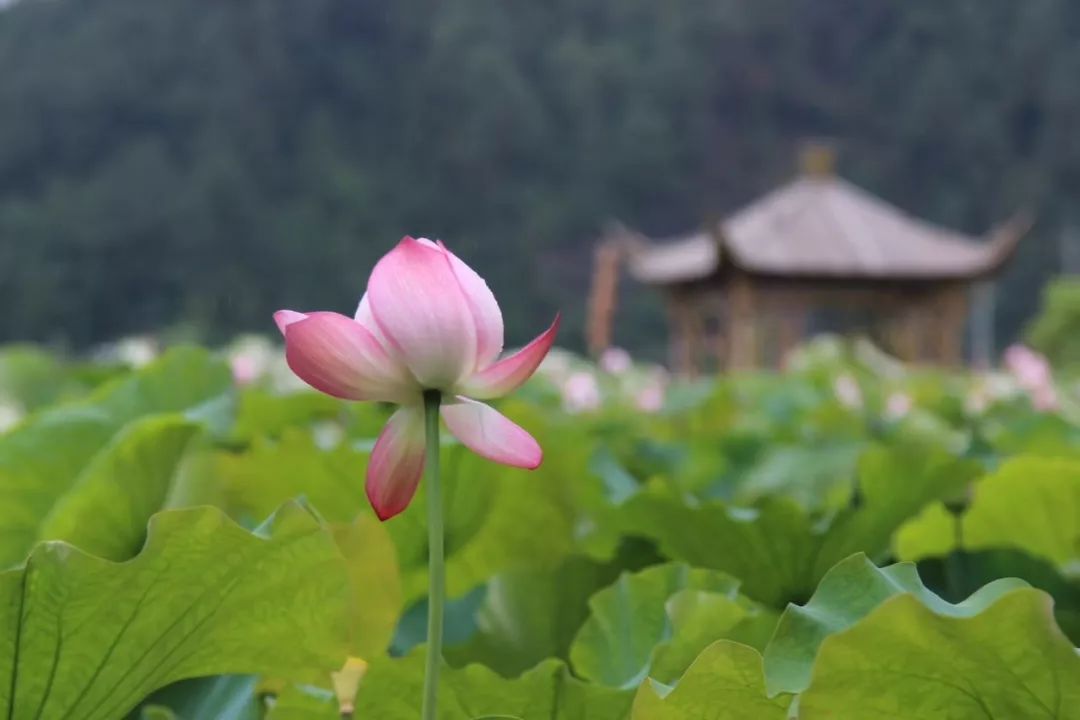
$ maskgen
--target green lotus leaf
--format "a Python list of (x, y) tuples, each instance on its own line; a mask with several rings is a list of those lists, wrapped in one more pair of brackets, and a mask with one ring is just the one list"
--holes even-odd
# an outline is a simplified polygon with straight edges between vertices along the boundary
[(392, 638), (403, 609), (401, 578), (394, 546), (385, 526), (371, 515), (361, 515), (350, 525), (332, 525), (333, 536), (346, 560), (350, 583), (349, 624), (349, 655), (362, 658), (375, 658), (385, 652)]
[[(482, 665), (471, 665), (461, 669), (443, 667), (440, 685), (440, 720), (474, 720), (481, 717), (516, 718), (523, 720), (624, 720), (628, 715), (633, 698), (633, 693), (589, 684), (574, 678), (564, 664), (555, 660), (547, 660), (515, 679), (505, 679)], [(424, 648), (419, 648), (405, 658), (395, 659), (384, 658), (372, 663), (358, 694), (355, 717), (385, 720), (415, 720), (420, 714), (424, 672)]]
[(87, 553), (64, 542), (54, 541), (36, 545), (25, 566), (0, 573), (0, 707), (7, 706), (10, 720), (39, 717), (70, 717), (82, 720), (112, 720), (123, 716), (152, 691), (182, 679), (218, 674), (261, 673), (281, 676), (340, 667), (345, 656), (346, 571), (342, 557), (326, 529), (305, 508), (289, 503), (254, 535), (212, 508), (166, 511), (151, 518), (145, 549), (132, 559), (119, 564)]
[(663, 554), (691, 565), (724, 571), (743, 581), (742, 591), (752, 598), (775, 608), (792, 599), (808, 598), (819, 580), (837, 562), (858, 551), (874, 557), (886, 554), (896, 529), (932, 501), (955, 496), (978, 471), (972, 463), (957, 461), (940, 452), (913, 453), (896, 449), (869, 450), (860, 463), (859, 503), (833, 516), (828, 523), (816, 523), (796, 502), (782, 497), (767, 498), (752, 508), (737, 508), (716, 501), (690, 505), (673, 496), (667, 488), (656, 483), (611, 512), (606, 519), (624, 534), (640, 534), (657, 541)]
[(904, 523), (894, 536), (894, 555), (902, 561), (916, 561), (924, 558), (946, 555), (957, 548), (958, 533), (962, 532), (959, 518), (939, 502), (928, 505), (921, 512)]
[(256, 695), (258, 677), (250, 675), (221, 675), (212, 677), (181, 681), (153, 694), (140, 708), (140, 720), (202, 720), (211, 718), (215, 720), (261, 720), (261, 704)]
[[(448, 589), (452, 597), (463, 595), (497, 574), (524, 567), (539, 572), (554, 570), (572, 549), (572, 528), (566, 507), (542, 469), (529, 473), (488, 462), (457, 445), (443, 448)], [(233, 515), (243, 520), (259, 516), (285, 499), (301, 495), (331, 522), (350, 523), (360, 515), (373, 516), (363, 490), (368, 454), (344, 445), (327, 452), (317, 447), (309, 435), (295, 429), (284, 433), (277, 441), (261, 440), (241, 454), (220, 453), (216, 469), (224, 484), (225, 504)], [(427, 548), (426, 495), (422, 484), (408, 510), (384, 525), (394, 541), (403, 578), (403, 600), (408, 605), (425, 596), (427, 589)]]
[(811, 599), (805, 606), (789, 605), (781, 616), (774, 635), (765, 650), (765, 671), (770, 694), (801, 692), (807, 687), (820, 644), (829, 636), (851, 627), (882, 603), (893, 596), (904, 594), (910, 595), (935, 613), (951, 617), (969, 617), (981, 611), (1005, 593), (1026, 585), (1022, 580), (1000, 579), (981, 588), (964, 602), (954, 605), (943, 600), (924, 587), (913, 564), (899, 564), (877, 569), (862, 553), (840, 562), (824, 577)]
[(766, 695), (761, 656), (755, 649), (732, 641), (721, 640), (707, 647), (696, 659), (673, 689), (663, 687), (652, 681), (647, 682), (638, 689), (633, 705), (632, 720), (782, 720), (788, 717), (789, 695), (770, 698)]
[(285, 687), (273, 700), (264, 720), (340, 720), (344, 717), (334, 693), (328, 689), (291, 684)]
[(178, 415), (163, 415), (136, 420), (125, 426), (104, 445), (75, 476), (66, 491), (56, 497), (49, 493), (33, 494), (38, 485), (23, 486), (0, 513), (6, 541), (0, 551), (0, 560), (9, 565), (22, 560), (35, 542), (42, 540), (65, 540), (89, 552), (115, 560), (123, 560), (137, 552), (142, 543), (150, 516), (164, 507), (187, 446), (199, 426)]
[(63, 540), (85, 551), (116, 561), (126, 559), (136, 552), (142, 544), (150, 517), (164, 506), (188, 444), (198, 429), (197, 425), (178, 415), (150, 416), (131, 422), (118, 432), (81, 472), (68, 492), (62, 496), (41, 521), (38, 534), (40, 540)]
[(575, 555), (566, 558), (555, 570), (548, 572), (521, 570), (498, 574), (488, 582), (482, 603), (476, 614), (476, 632), (465, 645), (447, 649), (445, 656), (455, 665), (481, 663), (508, 677), (518, 675), (548, 657), (568, 660), (570, 647), (576, 633), (589, 615), (588, 600), (594, 593), (614, 581), (618, 572), (614, 566), (601, 564), (585, 557)]
[(963, 544), (966, 549), (975, 550), (1007, 547), (1021, 549), (1035, 556), (1045, 558), (1064, 568), (1080, 561), (1080, 461), (1054, 458), (1023, 457), (1011, 460), (979, 483), (970, 507), (963, 517)]
[(895, 539), (896, 552), (901, 559), (912, 560), (944, 555), (958, 549), (971, 551), (1013, 548), (1053, 562), (1064, 571), (1071, 573), (1080, 560), (1080, 460), (1025, 456), (1009, 460), (996, 471), (982, 479), (975, 488), (971, 504), (959, 521), (940, 504), (931, 505), (906, 523), (898, 532)]
[[(555, 479), (556, 463), (528, 472), (493, 464), (458, 445), (443, 450), (445, 494), (447, 570), (448, 594), (460, 597), (500, 573), (526, 568), (538, 572), (552, 572), (574, 549), (573, 518), (564, 498), (560, 496), (559, 480)], [(415, 499), (406, 511), (387, 524), (397, 546), (405, 583), (405, 597), (408, 602), (423, 597), (427, 590), (427, 546), (426, 493), (422, 483)]]
[(912, 593), (893, 596), (848, 630), (831, 635), (822, 642), (809, 688), (799, 698), (799, 720), (821, 720), (856, 716), (861, 720), (894, 720), (901, 717), (922, 720), (952, 720), (956, 718), (1012, 718), (1028, 720), (1064, 720), (1076, 717), (1080, 701), (1080, 656), (1053, 622), (1051, 597), (1033, 588), (1016, 588), (972, 606), (966, 614), (943, 614)]
[(367, 500), (363, 489), (368, 453), (355, 450), (343, 445), (331, 450), (321, 450), (308, 432), (298, 428), (286, 430), (277, 440), (257, 439), (242, 453), (219, 453), (216, 459), (216, 472), (222, 486), (223, 502), (232, 515), (242, 520), (264, 517), (276, 507), (288, 499), (302, 495), (328, 522), (351, 523), (358, 516), (369, 512)]
[[(90, 397), (75, 404), (59, 406), (42, 411), (0, 439), (0, 568), (21, 563), (36, 540), (51, 539), (49, 532), (77, 532), (81, 541), (92, 535), (105, 544), (100, 550), (118, 558), (138, 548), (129, 544), (141, 538), (149, 512), (158, 509), (163, 501), (155, 503), (175, 471), (186, 433), (178, 419), (165, 420), (125, 431), (126, 424), (156, 414), (183, 414), (188, 421), (211, 425), (223, 422), (222, 405), (229, 398), (231, 379), (226, 368), (204, 351), (181, 348), (166, 355), (156, 363), (102, 387)], [(79, 527), (77, 514), (105, 512), (102, 529)], [(106, 537), (112, 530), (121, 532), (115, 539)], [(131, 524), (121, 529), (126, 513)], [(130, 492), (134, 497), (120, 498)]]
[(758, 608), (738, 595), (739, 582), (721, 572), (690, 568), (681, 562), (649, 567), (637, 573), (625, 573), (612, 585), (596, 593), (589, 601), (591, 613), (575, 637), (570, 653), (573, 668), (579, 676), (609, 687), (635, 688), (649, 675), (656, 658), (661, 662), (661, 679), (679, 675), (702, 647), (714, 640), (750, 631), (739, 629), (740, 624), (750, 625), (761, 614)]

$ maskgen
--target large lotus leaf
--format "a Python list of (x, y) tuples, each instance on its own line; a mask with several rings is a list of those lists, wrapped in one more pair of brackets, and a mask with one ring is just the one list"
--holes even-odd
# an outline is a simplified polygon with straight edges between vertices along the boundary
[(730, 641), (722, 640), (707, 647), (695, 660), (672, 691), (649, 680), (638, 689), (633, 706), (632, 720), (782, 720), (787, 719), (791, 696), (770, 698), (766, 695), (761, 655), (753, 648)]
[(859, 504), (840, 512), (829, 523), (815, 525), (805, 511), (793, 501), (782, 497), (766, 499), (753, 508), (743, 509), (716, 502), (689, 505), (674, 497), (669, 489), (656, 483), (609, 513), (604, 520), (624, 534), (639, 534), (656, 540), (665, 556), (697, 566), (722, 570), (742, 580), (745, 594), (772, 607), (790, 600), (809, 597), (818, 580), (839, 560), (859, 551), (876, 557), (887, 552), (896, 529), (930, 502), (956, 495), (978, 471), (975, 465), (932, 452), (916, 454), (895, 449), (873, 449), (860, 460)]
[(465, 645), (448, 649), (445, 654), (448, 660), (457, 665), (480, 662), (505, 676), (516, 676), (548, 657), (568, 659), (571, 642), (589, 613), (588, 599), (597, 591), (611, 583), (617, 575), (614, 565), (603, 565), (585, 557), (575, 555), (566, 558), (555, 570), (547, 572), (524, 570), (501, 573), (488, 582), (482, 604), (476, 615), (476, 632)]
[(177, 415), (165, 415), (136, 420), (124, 427), (91, 461), (78, 476), (69, 491), (60, 498), (40, 523), (38, 535), (41, 540), (63, 540), (85, 551), (113, 560), (123, 560), (137, 552), (145, 536), (147, 522), (165, 503), (185, 450), (199, 426)]
[(1020, 549), (1038, 557), (1043, 557), (1063, 568), (1080, 560), (1080, 461), (1061, 459), (1025, 457), (1010, 461), (978, 484), (972, 504), (963, 517), (963, 544), (966, 549), (975, 550), (1008, 547)]
[(178, 347), (170, 350), (154, 362), (139, 370), (105, 385), (79, 404), (95, 407), (104, 412), (118, 425), (147, 414), (162, 413), (183, 413), (206, 424), (216, 434), (223, 434), (233, 420), (234, 388), (232, 376), (227, 364), (204, 349), (192, 347)]
[[(553, 570), (572, 549), (573, 534), (569, 507), (545, 468), (529, 473), (491, 463), (454, 444), (442, 448), (448, 586), (451, 596), (461, 596), (499, 573), (525, 568), (536, 571)], [(333, 522), (350, 522), (359, 515), (372, 515), (363, 489), (368, 453), (343, 446), (327, 452), (317, 447), (309, 435), (299, 431), (287, 431), (277, 441), (257, 441), (246, 453), (219, 455), (218, 468), (230, 512), (242, 520), (257, 517), (286, 498), (302, 495), (323, 515)], [(408, 510), (385, 524), (395, 542), (403, 578), (404, 600), (407, 605), (427, 594), (427, 546), (426, 495), (423, 482)]]
[(862, 720), (989, 718), (1036, 720), (1064, 720), (1077, 717), (1080, 706), (1080, 656), (1053, 622), (1051, 598), (1033, 588), (1017, 588), (991, 599), (963, 616), (941, 614), (911, 594), (896, 595), (848, 630), (826, 638), (820, 649), (809, 689), (800, 697), (799, 716), (801, 720), (821, 720), (855, 716)]
[(338, 700), (332, 691), (322, 688), (307, 686), (288, 685), (273, 700), (264, 720), (339, 720), (350, 717), (342, 712)]
[(149, 517), (164, 506), (186, 448), (198, 426), (178, 415), (163, 415), (133, 421), (113, 436), (76, 475), (65, 492), (57, 496), (47, 492), (33, 492), (41, 486), (34, 484), (12, 490), (0, 513), (4, 542), (0, 547), (0, 563), (10, 566), (23, 560), (35, 542), (42, 540), (65, 540), (86, 551), (115, 560), (123, 560), (135, 553), (142, 543)]
[(730, 639), (761, 650), (765, 648), (776, 627), (778, 616), (775, 612), (761, 607), (745, 599), (715, 592), (686, 589), (678, 592), (669, 599), (665, 607), (672, 626), (671, 638), (660, 643), (654, 649), (649, 677), (663, 683), (671, 683), (684, 673), (697, 656), (708, 646), (719, 639)]
[(293, 427), (305, 427), (317, 420), (340, 416), (345, 406), (342, 401), (320, 393), (303, 391), (284, 395), (273, 394), (263, 389), (255, 387), (245, 389), (239, 396), (236, 421), (230, 435), (238, 441), (248, 441), (257, 437), (276, 437)]
[(368, 503), (363, 489), (368, 453), (341, 446), (332, 450), (323, 450), (318, 447), (309, 433), (299, 429), (289, 429), (278, 440), (259, 439), (242, 453), (220, 453), (217, 458), (216, 475), (220, 478), (225, 505), (231, 514), (242, 520), (263, 517), (287, 499), (301, 495), (324, 517), (331, 522), (350, 523), (359, 515), (368, 513)]
[(947, 555), (957, 548), (957, 540), (961, 531), (960, 518), (948, 510), (942, 502), (927, 505), (921, 512), (904, 523), (895, 534), (893, 542), (895, 558), (904, 561), (916, 561), (923, 558)]
[(919, 575), (929, 587), (950, 601), (965, 597), (985, 584), (1002, 577), (1017, 577), (1054, 597), (1054, 615), (1059, 625), (1074, 644), (1080, 645), (1080, 579), (1063, 577), (1055, 567), (1047, 561), (1017, 550), (1003, 549), (966, 553), (955, 553), (943, 558), (924, 559), (918, 563)]
[[(575, 637), (570, 653), (572, 665), (579, 676), (606, 686), (621, 688), (636, 688), (649, 673), (657, 645), (663, 642), (667, 665), (677, 675), (686, 667), (678, 667), (675, 658), (685, 652), (680, 644), (697, 642), (696, 635), (711, 630), (721, 633), (709, 640), (729, 637), (725, 633), (758, 612), (753, 605), (738, 597), (738, 581), (721, 572), (691, 568), (681, 562), (649, 567), (637, 573), (625, 573), (612, 585), (595, 594), (589, 601), (591, 613)], [(680, 621), (684, 636), (676, 637), (673, 613)], [(679, 596), (683, 591), (701, 591), (707, 595)], [(676, 640), (674, 649), (669, 643)]]
[(968, 485), (982, 470), (974, 461), (958, 460), (943, 451), (927, 448), (872, 448), (863, 455), (859, 464), (859, 504), (839, 516), (827, 530), (816, 558), (813, 576), (820, 579), (833, 565), (856, 552), (863, 552), (878, 560), (891, 546), (893, 535), (906, 521), (934, 501), (947, 500), (960, 496)]
[(902, 594), (909, 594), (933, 612), (952, 617), (968, 617), (980, 611), (1005, 593), (1025, 585), (1023, 581), (1012, 579), (998, 580), (980, 589), (964, 602), (954, 605), (943, 600), (924, 587), (913, 564), (898, 564), (884, 568), (876, 568), (864, 555), (859, 554), (842, 561), (825, 576), (806, 606), (789, 605), (782, 615), (773, 637), (765, 651), (765, 668), (770, 695), (781, 692), (798, 693), (805, 689), (810, 679), (811, 670), (820, 645), (828, 636), (849, 628), (890, 597)]
[(33, 411), (78, 393), (83, 389), (82, 385), (58, 357), (42, 348), (31, 345), (8, 345), (0, 350), (0, 400), (17, 403), (24, 410)]
[(809, 445), (772, 446), (739, 483), (734, 499), (741, 504), (756, 502), (764, 497), (782, 495), (792, 498), (805, 508), (813, 510), (843, 506), (849, 499), (859, 457), (865, 447), (863, 442), (834, 442)]
[(371, 515), (361, 515), (350, 525), (333, 525), (332, 531), (339, 548), (346, 559), (350, 579), (349, 642), (349, 655), (364, 658), (374, 658), (385, 652), (392, 638), (403, 608), (401, 578), (394, 545), (384, 525)]
[[(205, 419), (207, 407), (219, 407), (229, 396), (231, 381), (226, 368), (203, 351), (181, 349), (168, 354), (156, 363), (102, 387), (89, 398), (76, 404), (51, 408), (32, 417), (10, 433), (0, 438), (0, 566), (8, 566), (22, 561), (33, 542), (41, 537), (41, 525), (52, 510), (82, 477), (87, 468), (127, 423), (146, 415), (184, 412), (192, 421)], [(139, 532), (145, 525), (145, 517), (139, 525)]]
[[(633, 697), (632, 693), (589, 684), (574, 678), (564, 664), (555, 660), (547, 660), (516, 679), (505, 679), (482, 665), (471, 665), (461, 669), (443, 667), (440, 684), (440, 720), (473, 720), (484, 717), (515, 718), (522, 720), (624, 720), (628, 715)], [(355, 717), (383, 720), (415, 720), (420, 714), (424, 672), (424, 649), (420, 648), (402, 659), (381, 659), (372, 663), (358, 693)]]
[(752, 509), (733, 508), (716, 501), (691, 507), (671, 496), (666, 489), (654, 485), (610, 513), (609, 522), (624, 535), (640, 535), (656, 540), (663, 555), (693, 566), (719, 570), (741, 579), (743, 592), (754, 599), (771, 606), (779, 605), (788, 598), (808, 596), (813, 588), (813, 562), (820, 540), (805, 512), (794, 501), (783, 498), (767, 499)]
[(36, 546), (25, 566), (0, 573), (0, 706), (8, 706), (10, 720), (40, 717), (70, 717), (85, 720), (111, 720), (122, 716), (152, 691), (185, 678), (228, 673), (263, 673), (283, 676), (320, 669), (330, 671), (340, 666), (345, 655), (345, 610), (347, 583), (344, 562), (330, 535), (310, 513), (293, 503), (282, 508), (262, 532), (253, 534), (234, 524), (219, 509), (199, 508), (162, 512), (151, 519), (145, 549), (131, 560), (119, 564), (86, 553), (61, 541)]
[(222, 675), (183, 681), (174, 684), (156, 693), (142, 705), (138, 714), (141, 720), (261, 720), (260, 702), (256, 696), (258, 677), (251, 675)]
[(943, 555), (958, 549), (973, 550), (1012, 548), (1049, 560), (1067, 571), (1073, 563), (1080, 562), (1080, 460), (1026, 456), (1010, 460), (978, 483), (970, 506), (962, 516), (959, 528), (955, 517), (940, 504), (931, 505), (901, 528), (895, 538), (896, 553), (903, 559), (912, 560)]
[[(459, 445), (443, 450), (448, 593), (454, 597), (463, 595), (497, 574), (526, 568), (538, 572), (553, 571), (574, 549), (574, 527), (572, 507), (561, 493), (564, 481), (554, 476), (555, 464), (529, 472), (497, 465), (479, 457)], [(423, 597), (427, 590), (427, 545), (426, 492), (422, 483), (415, 499), (407, 510), (387, 524), (397, 546), (404, 577), (406, 602)]]

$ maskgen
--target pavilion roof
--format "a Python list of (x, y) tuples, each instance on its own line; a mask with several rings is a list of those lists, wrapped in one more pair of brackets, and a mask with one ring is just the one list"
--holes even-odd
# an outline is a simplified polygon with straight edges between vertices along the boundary
[(632, 244), (629, 261), (630, 273), (643, 282), (662, 285), (703, 279), (715, 273), (725, 262), (752, 274), (799, 277), (925, 280), (975, 278), (995, 272), (1009, 257), (1030, 223), (1019, 216), (990, 234), (985, 241), (920, 220), (834, 175), (806, 175), (769, 193), (710, 228), (690, 235), (658, 241), (641, 238)]

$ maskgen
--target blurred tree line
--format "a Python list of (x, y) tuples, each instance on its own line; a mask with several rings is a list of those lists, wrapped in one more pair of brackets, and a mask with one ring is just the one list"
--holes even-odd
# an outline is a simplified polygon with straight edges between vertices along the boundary
[[(185, 321), (214, 340), (241, 329), (273, 330), (269, 314), (278, 307), (352, 309), (373, 261), (404, 233), (441, 237), (488, 278), (504, 307), (512, 342), (538, 332), (557, 306), (569, 315), (563, 343), (578, 344), (594, 238), (609, 217), (657, 234), (684, 231), (788, 179), (799, 141), (822, 134), (839, 140), (842, 173), (908, 210), (970, 232), (981, 232), (1021, 205), (1035, 206), (1042, 219), (999, 292), (999, 339), (1005, 341), (1036, 308), (1039, 282), (1059, 267), (1058, 233), (1080, 219), (1080, 4), (1072, 0), (549, 0), (543, 4), (497, 0), (228, 0), (23, 0), (0, 14), (0, 329), (0, 340), (36, 339), (76, 345)], [(632, 348), (659, 348), (663, 342), (659, 306), (647, 293), (630, 292), (617, 329), (617, 341)]]

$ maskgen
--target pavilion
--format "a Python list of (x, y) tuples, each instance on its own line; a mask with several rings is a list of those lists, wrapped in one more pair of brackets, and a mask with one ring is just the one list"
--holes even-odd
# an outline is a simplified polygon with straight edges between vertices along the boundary
[(838, 323), (845, 330), (858, 329), (871, 333), (886, 349), (905, 361), (952, 365), (962, 363), (964, 331), (969, 311), (969, 292), (975, 283), (993, 277), (1007, 262), (1032, 223), (1027, 214), (1018, 214), (980, 240), (915, 218), (834, 174), (830, 152), (814, 148), (804, 154), (802, 175), (719, 222), (687, 236), (654, 240), (621, 226), (611, 227), (597, 248), (587, 332), (590, 351), (598, 352), (610, 344), (620, 270), (625, 265), (631, 278), (660, 292), (667, 308), (672, 369), (693, 376), (704, 367), (747, 369), (780, 362), (787, 352), (813, 332)]

